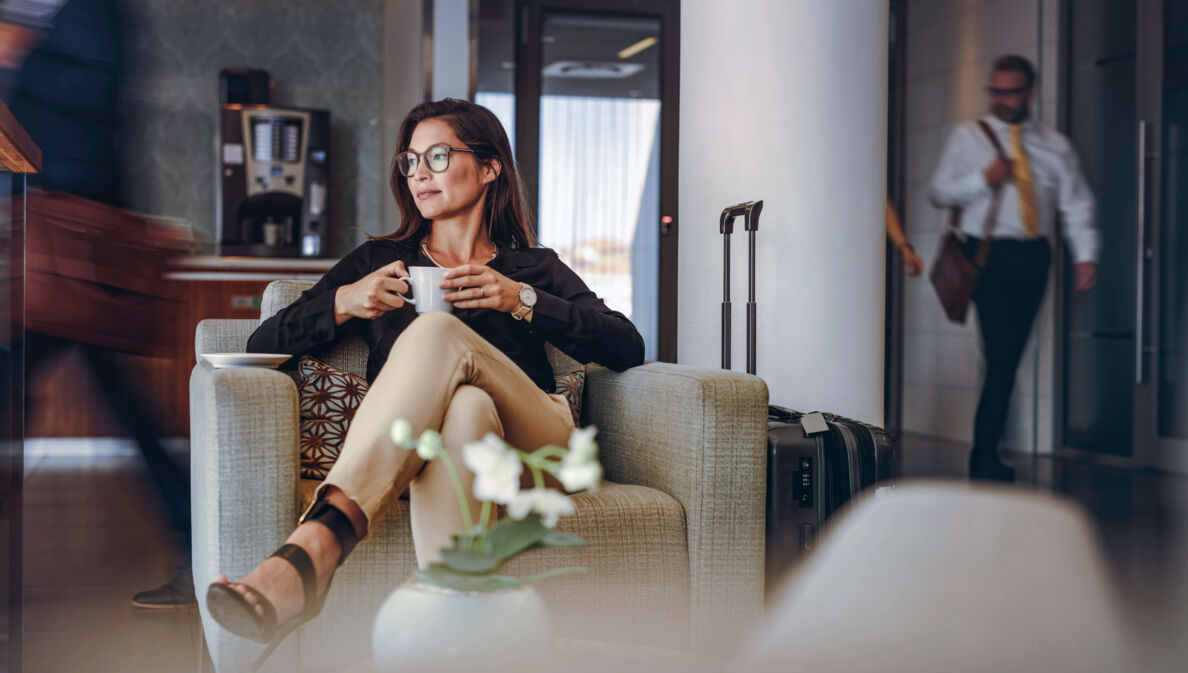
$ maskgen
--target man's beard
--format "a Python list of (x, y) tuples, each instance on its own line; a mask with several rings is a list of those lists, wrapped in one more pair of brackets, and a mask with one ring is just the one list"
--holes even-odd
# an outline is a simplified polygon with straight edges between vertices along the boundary
[(992, 107), (992, 113), (1001, 120), (1009, 124), (1017, 124), (1027, 119), (1029, 115), (1029, 105), (1025, 103), (1018, 108), (1014, 108), (1004, 105), (996, 105)]

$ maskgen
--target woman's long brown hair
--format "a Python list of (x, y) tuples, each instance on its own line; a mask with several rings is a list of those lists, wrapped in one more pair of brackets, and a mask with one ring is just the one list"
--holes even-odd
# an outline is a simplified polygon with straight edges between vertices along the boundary
[(396, 156), (408, 150), (415, 127), (424, 120), (437, 119), (447, 123), (460, 141), (475, 153), (478, 162), (498, 161), (501, 168), (495, 180), (488, 184), (483, 215), (490, 237), (496, 244), (512, 248), (535, 247), (537, 243), (520, 177), (513, 158), (508, 137), (497, 117), (486, 108), (467, 101), (447, 98), (439, 101), (421, 103), (412, 109), (401, 124), (397, 147), (390, 166), (390, 187), (401, 216), (400, 224), (394, 233), (381, 237), (400, 242), (418, 242), (430, 233), (432, 224), (419, 213), (405, 176), (397, 168)]

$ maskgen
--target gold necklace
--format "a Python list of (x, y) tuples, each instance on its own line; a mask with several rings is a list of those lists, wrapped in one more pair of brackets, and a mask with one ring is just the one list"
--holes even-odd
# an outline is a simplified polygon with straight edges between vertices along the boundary
[[(435, 265), (440, 268), (447, 268), (435, 260), (431, 254), (428, 247), (427, 242), (428, 237), (425, 238), (427, 239), (422, 242), (421, 247), (422, 251), (429, 260)], [(499, 250), (496, 248), (492, 253), (488, 262), (495, 259)]]

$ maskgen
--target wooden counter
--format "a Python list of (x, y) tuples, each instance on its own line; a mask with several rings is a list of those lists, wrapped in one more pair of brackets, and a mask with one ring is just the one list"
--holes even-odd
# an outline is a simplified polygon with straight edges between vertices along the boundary
[(42, 154), (40, 149), (24, 129), (16, 120), (7, 106), (0, 102), (0, 169), (14, 173), (39, 173), (42, 166)]
[[(141, 389), (136, 391), (161, 425), (165, 436), (189, 437), (188, 388), (190, 374), (194, 364), (194, 331), (198, 322), (208, 318), (239, 318), (258, 319), (261, 296), (268, 283), (278, 279), (318, 280), (337, 260), (330, 259), (294, 259), (219, 257), (182, 257), (175, 261), (166, 279), (183, 284), (182, 299), (172, 338), (177, 345), (177, 356), (170, 359), (115, 354)], [(47, 364), (30, 384), (29, 393), (34, 399), (28, 424), (28, 437), (97, 437), (125, 435), (102, 397), (85, 371), (79, 355), (72, 351)]]

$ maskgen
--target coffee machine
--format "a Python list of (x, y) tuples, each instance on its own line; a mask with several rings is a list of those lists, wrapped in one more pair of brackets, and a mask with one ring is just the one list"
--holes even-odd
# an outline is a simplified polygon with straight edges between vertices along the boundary
[(219, 254), (273, 257), (321, 257), (329, 254), (329, 157), (330, 123), (328, 110), (272, 107), (264, 105), (224, 104), (220, 109), (218, 220)]

